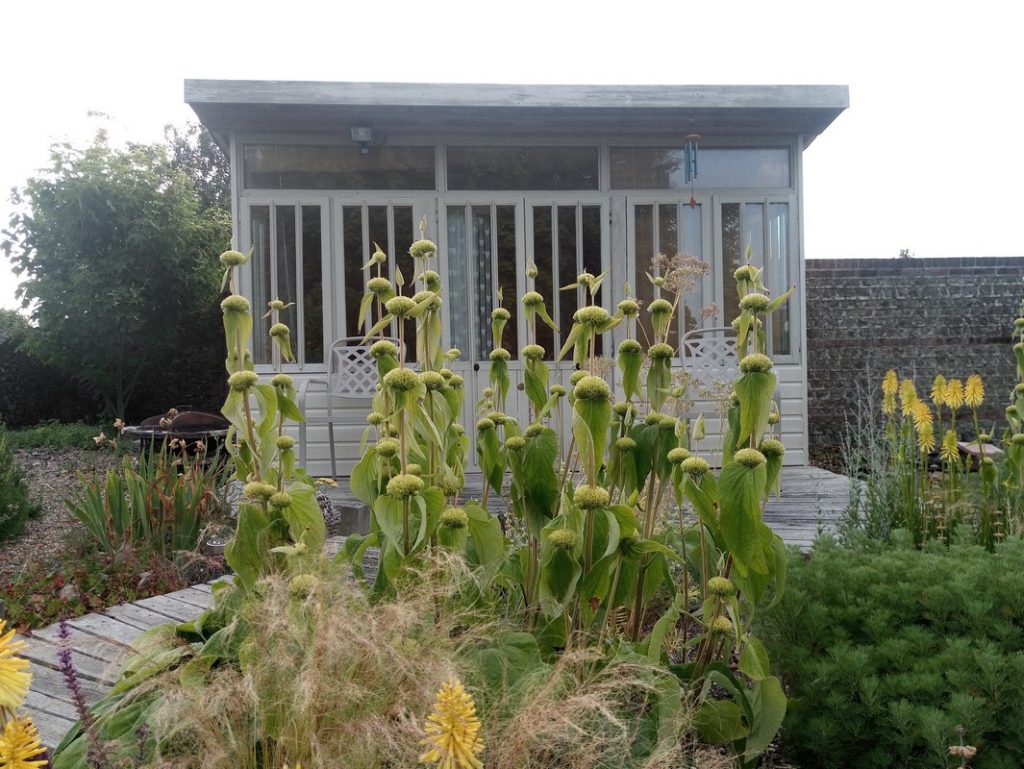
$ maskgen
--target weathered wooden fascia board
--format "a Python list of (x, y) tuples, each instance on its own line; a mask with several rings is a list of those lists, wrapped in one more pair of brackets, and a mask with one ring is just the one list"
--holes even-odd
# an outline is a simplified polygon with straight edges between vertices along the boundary
[(842, 110), (849, 106), (849, 87), (841, 85), (530, 85), (287, 81), (221, 80), (190, 79), (185, 81), (185, 102), (193, 104), (205, 103), (381, 106), (524, 107), (559, 108), (742, 108), (821, 108)]

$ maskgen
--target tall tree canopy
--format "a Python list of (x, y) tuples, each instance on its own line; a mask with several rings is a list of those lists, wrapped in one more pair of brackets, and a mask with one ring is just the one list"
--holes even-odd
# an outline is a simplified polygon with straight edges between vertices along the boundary
[[(218, 270), (217, 255), (230, 238), (229, 216), (214, 195), (215, 183), (205, 192), (198, 189), (197, 179), (216, 178), (204, 172), (189, 172), (188, 153), (172, 154), (165, 144), (112, 147), (101, 130), (90, 145), (81, 150), (65, 143), (52, 146), (50, 166), (13, 194), (17, 212), (12, 218), (2, 246), (22, 281), (17, 292), (38, 329), (30, 337), (35, 352), (94, 389), (113, 415), (122, 416), (143, 371), (157, 370), (169, 378), (168, 360), (180, 347), (195, 344), (194, 318), (206, 318), (205, 309), (216, 303)], [(193, 146), (186, 135), (180, 149)]]

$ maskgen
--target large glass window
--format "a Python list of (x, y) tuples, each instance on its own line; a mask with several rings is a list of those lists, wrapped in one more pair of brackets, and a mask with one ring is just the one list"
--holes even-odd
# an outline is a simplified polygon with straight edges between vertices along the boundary
[(252, 189), (377, 190), (435, 190), (435, 155), (433, 146), (377, 146), (364, 153), (357, 145), (318, 146), (307, 145), (247, 144), (243, 148), (243, 174), (245, 187)]
[[(655, 257), (661, 254), (670, 259), (678, 254), (702, 258), (702, 204), (692, 206), (681, 201), (653, 203), (637, 203), (632, 206), (633, 224), (633, 246), (636, 262), (634, 293), (644, 309), (662, 292), (652, 284), (651, 279), (663, 275)], [(668, 343), (678, 348), (680, 334), (693, 330), (701, 324), (704, 301), (703, 277), (688, 270), (683, 276), (686, 289), (677, 312), (678, 323), (670, 329)], [(649, 330), (649, 314), (645, 311), (640, 316), (645, 328)]]
[(250, 206), (249, 211), (253, 283), (253, 309), (258, 321), (254, 330), (253, 347), (254, 361), (259, 364), (273, 363), (273, 349), (268, 333), (272, 319), (266, 316), (268, 301), (279, 298), (290, 306), (280, 312), (280, 321), (287, 324), (292, 333), (293, 351), (300, 364), (323, 364), (324, 306), (322, 257), (322, 209), (320, 205), (266, 204)]
[[(773, 298), (787, 291), (791, 285), (789, 240), (789, 204), (782, 202), (722, 203), (721, 210), (721, 234), (726, 278), (724, 291), (725, 319), (727, 323), (739, 315), (739, 302), (732, 273), (744, 263), (745, 250), (750, 247), (753, 265), (764, 269), (763, 280)], [(767, 332), (771, 341), (769, 350), (776, 355), (787, 355), (792, 352), (791, 337), (791, 301), (786, 303), (769, 318)]]
[(448, 146), (447, 151), (447, 176), (449, 190), (598, 190), (598, 147), (574, 147), (552, 146), (532, 147), (484, 146)]
[[(711, 148), (698, 150), (698, 175), (693, 181), (693, 189), (763, 189), (786, 188), (791, 185), (789, 149), (784, 148)], [(684, 151), (680, 148), (614, 148), (610, 149), (611, 163), (611, 185), (613, 189), (690, 189), (684, 174)]]

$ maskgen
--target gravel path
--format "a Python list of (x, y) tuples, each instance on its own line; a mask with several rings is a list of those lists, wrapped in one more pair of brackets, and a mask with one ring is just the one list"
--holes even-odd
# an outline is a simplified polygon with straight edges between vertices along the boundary
[(79, 471), (90, 475), (116, 466), (120, 460), (110, 450), (54, 449), (34, 449), (15, 452), (15, 462), (25, 471), (32, 498), (42, 505), (42, 513), (26, 523), (25, 532), (20, 536), (0, 543), (0, 576), (11, 576), (21, 571), (26, 564), (51, 557), (62, 542), (66, 533), (81, 525), (70, 513), (64, 503), (65, 499), (78, 491), (81, 484), (77, 475)]

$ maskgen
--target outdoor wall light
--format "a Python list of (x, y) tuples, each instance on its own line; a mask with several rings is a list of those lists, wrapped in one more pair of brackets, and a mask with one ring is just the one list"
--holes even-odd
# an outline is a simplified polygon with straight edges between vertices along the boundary
[(351, 129), (351, 137), (352, 141), (358, 144), (362, 154), (369, 154), (370, 147), (375, 146), (375, 139), (373, 129), (366, 126), (353, 126)]

